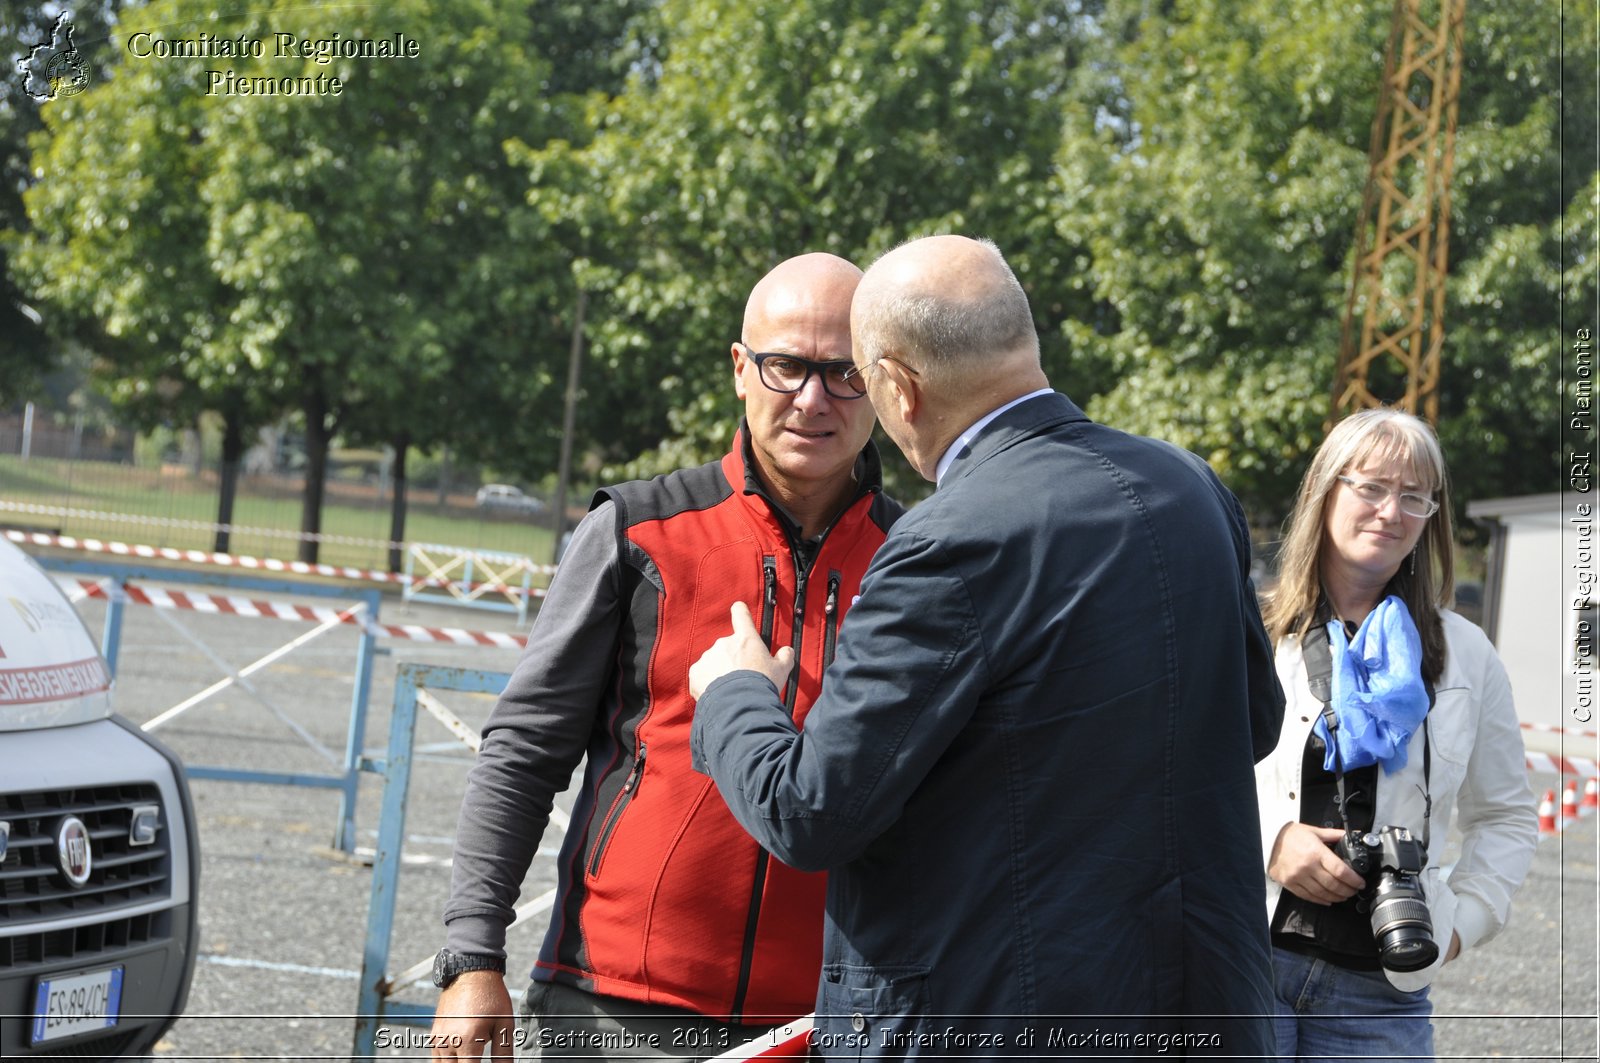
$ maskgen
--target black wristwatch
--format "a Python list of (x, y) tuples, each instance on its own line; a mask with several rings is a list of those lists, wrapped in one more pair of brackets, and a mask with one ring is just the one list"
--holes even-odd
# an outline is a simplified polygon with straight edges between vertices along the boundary
[(503, 975), (506, 968), (505, 959), (492, 956), (456, 953), (446, 948), (440, 950), (435, 956), (432, 976), (433, 984), (442, 989), (448, 988), (460, 974), (470, 971), (483, 970), (493, 970)]

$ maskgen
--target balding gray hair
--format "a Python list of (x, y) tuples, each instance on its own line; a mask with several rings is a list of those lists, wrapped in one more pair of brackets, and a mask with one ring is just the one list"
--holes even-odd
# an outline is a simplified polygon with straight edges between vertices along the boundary
[(1026, 293), (994, 242), (979, 238), (977, 242), (993, 254), (996, 268), (991, 282), (982, 286), (977, 294), (964, 297), (941, 291), (875, 290), (863, 296), (866, 304), (851, 339), (864, 365), (895, 351), (905, 354), (917, 369), (934, 378), (959, 377), (989, 356), (1025, 349), (1038, 356), (1039, 342)]

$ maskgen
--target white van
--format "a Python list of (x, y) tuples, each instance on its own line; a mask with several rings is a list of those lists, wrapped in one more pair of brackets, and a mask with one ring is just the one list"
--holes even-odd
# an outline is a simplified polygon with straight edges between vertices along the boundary
[(66, 1055), (100, 1059), (147, 1053), (183, 1009), (194, 969), (199, 861), (195, 820), (185, 774), (176, 756), (112, 710), (110, 672), (90, 634), (55, 582), (16, 546), (0, 536), (0, 1059)]

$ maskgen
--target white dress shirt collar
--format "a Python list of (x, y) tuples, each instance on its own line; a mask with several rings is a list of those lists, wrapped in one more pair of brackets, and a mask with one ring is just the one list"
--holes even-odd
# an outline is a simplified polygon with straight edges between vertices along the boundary
[(979, 435), (988, 424), (1005, 412), (1024, 402), (1037, 397), (1054, 393), (1052, 388), (1046, 387), (1018, 397), (993, 410), (975, 422), (959, 435), (941, 457), (936, 467), (935, 482), (937, 486), (956, 459)]

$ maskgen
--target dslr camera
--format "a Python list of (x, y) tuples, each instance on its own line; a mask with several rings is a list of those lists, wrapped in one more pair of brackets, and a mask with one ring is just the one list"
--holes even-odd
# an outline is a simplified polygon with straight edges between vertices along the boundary
[(1427, 859), (1424, 848), (1406, 827), (1386, 826), (1367, 834), (1350, 829), (1334, 847), (1335, 852), (1368, 883), (1358, 897), (1358, 909), (1370, 913), (1371, 926), (1382, 966), (1390, 970), (1408, 972), (1428, 967), (1440, 953), (1432, 935), (1433, 929), (1420, 878)]

